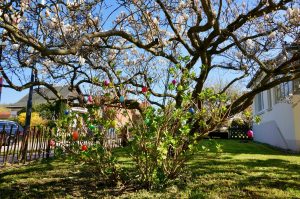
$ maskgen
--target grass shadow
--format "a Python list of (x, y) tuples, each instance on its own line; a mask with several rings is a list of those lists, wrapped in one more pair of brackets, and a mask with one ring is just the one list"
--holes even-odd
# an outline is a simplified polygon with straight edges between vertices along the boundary
[[(164, 187), (158, 188), (154, 190), (143, 190), (136, 180), (137, 171), (135, 169), (127, 148), (120, 148), (113, 151), (118, 157), (117, 159), (123, 170), (125, 178), (117, 185), (111, 186), (92, 171), (88, 165), (83, 166), (64, 161), (57, 159), (51, 159), (48, 161), (37, 162), (31, 165), (15, 169), (7, 169), (0, 173), (0, 188), (1, 198), (77, 198), (87, 198), (120, 197), (131, 198), (132, 194), (137, 197), (141, 193), (149, 194), (140, 196), (146, 198), (156, 194), (161, 197), (168, 198), (179, 198), (178, 193), (186, 193), (189, 198), (264, 198), (266, 194), (275, 194), (279, 193), (281, 198), (285, 194), (290, 194), (289, 196), (297, 198), (297, 191), (300, 186), (300, 166), (299, 161), (292, 161), (292, 157), (288, 160), (282, 151), (275, 151), (272, 149), (264, 149), (264, 145), (253, 143), (241, 143), (237, 141), (217, 141), (225, 146), (223, 148), (224, 154), (218, 157), (201, 158), (206, 154), (202, 153), (195, 154), (193, 159), (188, 162), (187, 169), (187, 173), (184, 173), (181, 178), (172, 181)], [(250, 156), (240, 154), (239, 151), (243, 151), (243, 154), (251, 154)], [(266, 151), (256, 151), (257, 147)], [(172, 191), (173, 187), (176, 187), (176, 191)]]

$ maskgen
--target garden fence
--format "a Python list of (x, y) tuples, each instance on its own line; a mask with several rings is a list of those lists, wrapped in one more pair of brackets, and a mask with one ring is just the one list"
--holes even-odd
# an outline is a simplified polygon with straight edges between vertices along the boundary
[[(26, 133), (21, 132), (17, 129), (9, 128), (4, 126), (3, 129), (0, 129), (0, 166), (17, 163), (25, 163), (29, 161), (43, 158), (47, 158), (55, 156), (56, 151), (57, 147), (68, 146), (70, 143), (72, 132), (65, 133), (55, 132), (52, 129), (43, 127), (33, 127)], [(109, 129), (105, 136), (103, 141), (101, 142), (95, 138), (84, 140), (77, 141), (80, 145), (84, 144), (88, 146), (98, 143), (103, 144), (104, 147), (108, 148), (112, 148), (116, 147), (121, 146), (122, 140), (115, 131), (115, 129)], [(52, 138), (56, 136), (60, 136), (59, 141)], [(51, 145), (51, 140), (55, 140), (55, 145)], [(79, 132), (79, 134), (84, 132)]]
[(250, 128), (244, 127), (245, 128), (241, 127), (232, 127), (228, 129), (229, 134), (229, 138), (232, 139), (248, 139), (248, 137), (247, 133), (249, 129)]

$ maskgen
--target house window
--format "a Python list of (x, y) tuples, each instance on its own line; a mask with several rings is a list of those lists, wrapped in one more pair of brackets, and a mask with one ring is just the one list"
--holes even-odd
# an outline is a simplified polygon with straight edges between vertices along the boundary
[(268, 104), (268, 110), (272, 109), (272, 102), (271, 89), (269, 90), (267, 90), (267, 94)]
[(278, 103), (287, 97), (291, 94), (293, 93), (293, 88), (294, 90), (293, 83), (291, 80), (290, 82), (286, 82), (282, 83), (279, 85), (275, 87), (275, 103)]
[(293, 81), (293, 93), (296, 94), (300, 94), (300, 79), (297, 79)]
[(255, 100), (255, 107), (256, 113), (257, 113), (261, 112), (264, 108), (264, 107), (263, 92), (262, 92), (258, 94), (257, 93)]

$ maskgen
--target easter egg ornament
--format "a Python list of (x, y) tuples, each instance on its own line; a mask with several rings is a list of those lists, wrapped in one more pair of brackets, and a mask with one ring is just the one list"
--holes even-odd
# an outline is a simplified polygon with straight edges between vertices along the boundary
[(87, 151), (88, 149), (87, 145), (82, 145), (82, 148), (81, 146), (82, 151)]
[(106, 86), (106, 87), (110, 85), (110, 82), (107, 80), (104, 81), (104, 86)]
[(89, 95), (88, 98), (88, 102), (93, 102), (93, 99), (91, 95)]
[(125, 100), (124, 96), (120, 96), (119, 101), (122, 103), (124, 103)]
[(143, 88), (142, 86), (142, 92), (145, 93), (149, 90), (148, 89), (145, 85)]
[(55, 141), (54, 140), (50, 140), (49, 146), (50, 145), (52, 147), (56, 146), (55, 145)]
[(253, 131), (252, 130), (248, 130), (247, 135), (248, 139), (252, 139), (253, 137)]
[(79, 137), (79, 135), (78, 131), (74, 131), (72, 135), (73, 141), (77, 141)]
[(69, 113), (69, 110), (65, 110), (64, 113), (65, 115), (69, 115), (70, 111)]
[(91, 124), (89, 127), (89, 129), (93, 130), (94, 128), (95, 130), (95, 126)]
[(145, 123), (147, 126), (150, 125), (150, 121), (147, 117), (147, 119), (145, 119)]
[(180, 84), (177, 88), (178, 91), (182, 91), (183, 90), (183, 86), (181, 85)]
[(195, 109), (191, 107), (190, 109), (189, 107), (189, 113), (194, 114), (195, 114)]
[(115, 120), (111, 121), (111, 126), (110, 124), (111, 128), (116, 128), (117, 124), (117, 122), (118, 121)]
[(172, 84), (175, 85), (176, 85), (177, 81), (174, 79), (173, 81), (172, 79)]

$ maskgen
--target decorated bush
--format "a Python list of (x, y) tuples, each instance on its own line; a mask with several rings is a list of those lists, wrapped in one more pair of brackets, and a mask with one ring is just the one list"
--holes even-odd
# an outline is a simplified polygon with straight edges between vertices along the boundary
[(92, 172), (106, 182), (110, 184), (115, 184), (119, 179), (119, 172), (116, 165), (115, 159), (112, 155), (112, 147), (109, 143), (105, 142), (105, 135), (110, 128), (116, 128), (117, 121), (114, 120), (114, 114), (112, 110), (107, 110), (105, 115), (103, 112), (105, 110), (95, 104), (86, 106), (88, 108), (80, 108), (72, 110), (66, 109), (63, 116), (59, 120), (55, 121), (56, 125), (53, 131), (54, 132), (52, 141), (52, 145), (56, 147), (55, 151), (56, 155), (65, 157), (75, 162), (87, 164)]

